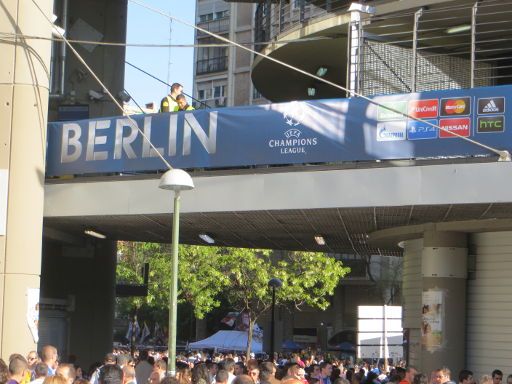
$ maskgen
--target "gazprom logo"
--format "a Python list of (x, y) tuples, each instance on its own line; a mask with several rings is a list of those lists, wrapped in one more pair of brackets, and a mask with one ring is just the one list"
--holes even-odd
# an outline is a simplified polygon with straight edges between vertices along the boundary
[(378, 123), (376, 132), (378, 136), (376, 137), (377, 141), (400, 141), (406, 139), (406, 121), (392, 121), (394, 122)]
[(284, 132), (284, 136), (288, 139), (292, 137), (299, 138), (301, 134), (301, 131), (297, 129), (290, 129)]

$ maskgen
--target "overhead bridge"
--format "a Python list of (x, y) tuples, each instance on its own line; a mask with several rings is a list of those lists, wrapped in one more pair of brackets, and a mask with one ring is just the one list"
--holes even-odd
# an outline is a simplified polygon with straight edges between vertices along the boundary
[[(48, 174), (58, 176), (73, 174), (83, 176), (70, 179), (48, 179), (46, 189), (45, 227), (48, 234), (62, 232), (81, 236), (86, 228), (95, 228), (111, 239), (164, 242), (170, 241), (171, 195), (158, 189), (159, 172), (166, 170), (159, 154), (175, 166), (191, 170), (196, 184), (195, 190), (183, 194), (182, 243), (201, 244), (198, 234), (208, 233), (219, 245), (294, 250), (308, 250), (371, 254), (401, 254), (397, 240), (370, 242), (370, 234), (378, 231), (429, 223), (479, 221), (488, 226), (486, 220), (511, 219), (509, 162), (497, 162), (497, 154), (485, 148), (463, 140), (467, 137), (499, 150), (511, 150), (510, 130), (504, 128), (508, 111), (505, 106), (512, 92), (508, 86), (376, 97), (369, 101), (360, 98), (299, 102), (177, 113), (133, 116), (134, 123), (125, 117), (52, 123), (49, 131)], [(314, 235), (323, 235), (326, 246), (317, 245)], [(142, 136), (141, 131), (151, 140), (153, 147)], [(466, 230), (461, 222), (457, 230)], [(404, 233), (404, 239), (414, 234)]]

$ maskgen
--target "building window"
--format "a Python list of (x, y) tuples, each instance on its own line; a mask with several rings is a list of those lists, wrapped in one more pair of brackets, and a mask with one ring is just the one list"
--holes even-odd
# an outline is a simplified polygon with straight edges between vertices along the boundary
[(205, 98), (205, 90), (198, 90), (198, 99), (200, 100), (204, 100)]
[(215, 18), (218, 19), (229, 17), (229, 11), (227, 10), (223, 10), (225, 11), (216, 12), (215, 14)]
[(199, 18), (199, 22), (207, 22), (213, 20), (214, 13), (210, 13), (208, 14), (200, 15)]
[(214, 98), (223, 97), (225, 96), (225, 87), (224, 85), (220, 85), (218, 86), (214, 86)]

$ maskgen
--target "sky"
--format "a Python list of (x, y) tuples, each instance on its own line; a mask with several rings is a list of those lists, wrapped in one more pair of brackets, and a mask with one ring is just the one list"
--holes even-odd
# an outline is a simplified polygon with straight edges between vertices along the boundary
[[(184, 86), (184, 92), (192, 96), (193, 58), (193, 48), (171, 47), (169, 61), (169, 47), (153, 48), (127, 47), (125, 60), (150, 73), (154, 76), (168, 83), (179, 82)], [(194, 32), (193, 28), (180, 24), (176, 21), (170, 22), (168, 18), (129, 1), (128, 3), (127, 43), (148, 44), (169, 44), (169, 39), (172, 44), (194, 44)], [(168, 93), (168, 87), (154, 79), (128, 65), (125, 65), (125, 88), (139, 105), (143, 106), (147, 103), (153, 101), (159, 104), (160, 100)], [(195, 20), (195, 0), (143, 0), (147, 5), (160, 10), (182, 20), (193, 24)], [(133, 101), (129, 101), (131, 105), (135, 105)]]

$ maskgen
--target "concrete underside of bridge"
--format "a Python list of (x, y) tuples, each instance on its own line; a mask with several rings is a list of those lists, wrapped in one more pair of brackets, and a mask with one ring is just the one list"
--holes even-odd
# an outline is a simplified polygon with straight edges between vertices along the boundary
[[(224, 246), (369, 254), (401, 255), (398, 241), (420, 237), (423, 224), (435, 223), (444, 230), (467, 232), (495, 231), (512, 229), (512, 205), (510, 197), (512, 183), (507, 176), (512, 166), (508, 163), (477, 163), (359, 169), (332, 169), (261, 173), (215, 176), (216, 173), (195, 177), (196, 189), (183, 194), (180, 230), (180, 242), (188, 244), (203, 244), (198, 235), (205, 232), (215, 239), (217, 245)], [(91, 228), (115, 240), (170, 242), (172, 214), (172, 194), (158, 189), (158, 179), (152, 176), (139, 180), (128, 177), (93, 182), (77, 179), (72, 182), (46, 184), (45, 236), (51, 238), (82, 237), (85, 229)], [(317, 245), (313, 237), (319, 234), (324, 237), (327, 244), (322, 246)], [(369, 241), (373, 232), (375, 241)]]

